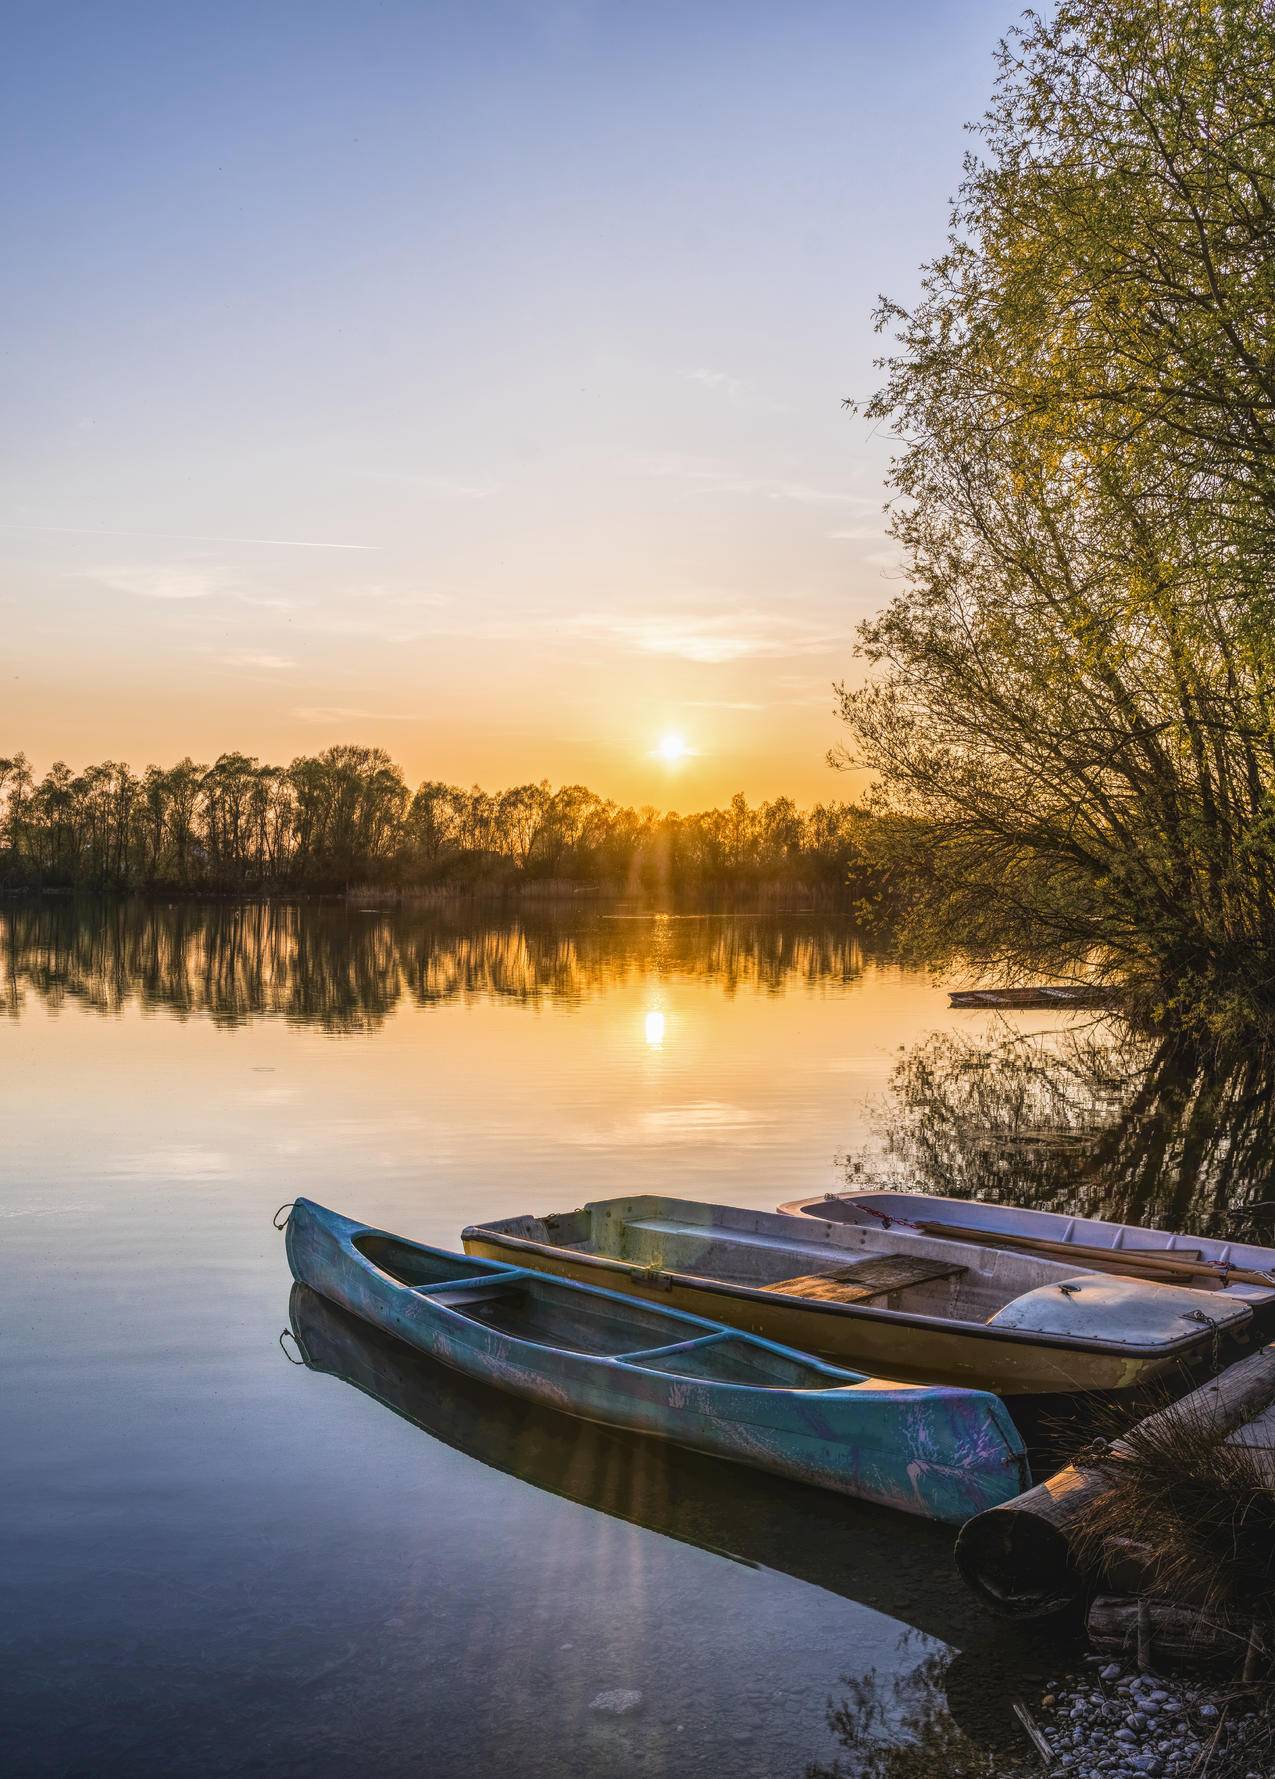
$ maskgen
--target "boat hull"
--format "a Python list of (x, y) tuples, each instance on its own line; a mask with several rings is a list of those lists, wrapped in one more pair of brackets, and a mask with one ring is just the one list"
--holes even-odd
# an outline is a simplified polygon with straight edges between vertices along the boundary
[[(937, 1388), (909, 1389), (825, 1367), (825, 1388), (763, 1388), (698, 1376), (657, 1369), (659, 1359), (644, 1365), (529, 1341), (469, 1319), (381, 1270), (354, 1247), (354, 1239), (382, 1235), (301, 1199), (287, 1225), (288, 1259), (295, 1278), (359, 1317), (456, 1370), (522, 1397), (585, 1419), (672, 1440), (682, 1445), (952, 1525), (1013, 1496), (1026, 1485), (1027, 1467), (1022, 1441), (1002, 1405), (987, 1394)], [(738, 1340), (718, 1323), (680, 1316), (662, 1306), (669, 1344)], [(488, 1268), (494, 1286), (526, 1279), (543, 1291), (547, 1281), (525, 1268)], [(594, 1309), (626, 1302), (612, 1292), (575, 1287)], [(803, 1354), (757, 1342), (779, 1364), (813, 1365)], [(466, 1261), (454, 1256), (459, 1277)]]
[(943, 1323), (939, 1319), (877, 1308), (822, 1303), (666, 1272), (652, 1273), (652, 1268), (501, 1236), (475, 1226), (463, 1232), (465, 1252), (472, 1256), (533, 1267), (552, 1276), (590, 1284), (731, 1325), (753, 1335), (811, 1353), (831, 1363), (907, 1383), (927, 1383), (989, 1391), (1011, 1397), (1123, 1392), (1139, 1388), (1183, 1364), (1183, 1352), (1138, 1353), (1137, 1349), (1070, 1344), (1059, 1338), (1013, 1337), (1007, 1330)]

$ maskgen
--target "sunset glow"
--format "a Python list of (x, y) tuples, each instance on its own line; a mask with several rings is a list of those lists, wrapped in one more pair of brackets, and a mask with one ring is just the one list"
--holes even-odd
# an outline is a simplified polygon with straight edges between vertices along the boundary
[[(6, 393), (7, 479), (0, 505), (0, 601), (5, 601), (2, 756), (22, 748), (39, 774), (55, 762), (212, 760), (227, 749), (282, 763), (340, 742), (384, 747), (410, 782), (580, 784), (627, 803), (723, 804), (734, 792), (810, 802), (854, 788), (825, 765), (841, 736), (829, 689), (857, 672), (853, 631), (892, 591), (882, 508), (890, 442), (841, 412), (841, 397), (874, 388), (872, 312), (879, 290), (904, 291), (935, 238), (965, 119), (981, 105), (1000, 8), (927, 6), (925, 28), (864, 6), (817, 9), (779, 45), (771, 8), (456, 7), (308, 8), (302, 5), (152, 8), (135, 38), (109, 6), (76, 11), (71, 55), (61, 6), (24, 7), (6, 46), (13, 193), (6, 245), (25, 273), (5, 318), (13, 379)], [(468, 142), (481, 116), (482, 151), (440, 155), (437, 144)], [(652, 709), (689, 744), (659, 743)], [(874, 181), (848, 175), (871, 158)]]
[(675, 732), (670, 732), (662, 736), (655, 750), (656, 755), (668, 765), (675, 766), (683, 762), (692, 752), (683, 736)]

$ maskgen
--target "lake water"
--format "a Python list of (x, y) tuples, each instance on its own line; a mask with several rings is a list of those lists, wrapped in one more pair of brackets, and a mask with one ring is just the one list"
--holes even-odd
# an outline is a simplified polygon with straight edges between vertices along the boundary
[[(457, 1248), (463, 1222), (645, 1189), (761, 1206), (839, 1184), (838, 1152), (874, 1150), (931, 1129), (936, 1068), (914, 1093), (905, 1060), (982, 1039), (984, 1017), (952, 1014), (927, 976), (872, 963), (845, 922), (799, 918), (256, 907), (105, 908), (51, 902), (0, 907), (0, 1290), (5, 1382), (0, 1573), (0, 1767), (17, 1775), (519, 1775), (783, 1776), (904, 1771), (890, 1747), (915, 1742), (920, 1771), (947, 1774), (1011, 1733), (1002, 1714), (1025, 1650), (964, 1600), (942, 1530), (533, 1410), (414, 1363), (291, 1286), (273, 1211), (300, 1192), (392, 1230)], [(1037, 1196), (1073, 1190), (1076, 1162), (1120, 1116), (1100, 1095), (1052, 1147), (1064, 1169)], [(904, 1058), (903, 1098), (892, 1126), (887, 1089)], [(1037, 1019), (1050, 1041), (1066, 1021)]]

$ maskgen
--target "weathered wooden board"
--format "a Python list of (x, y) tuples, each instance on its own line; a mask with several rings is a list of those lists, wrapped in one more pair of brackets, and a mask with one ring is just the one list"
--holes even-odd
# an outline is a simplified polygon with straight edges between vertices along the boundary
[(792, 1296), (850, 1303), (864, 1301), (914, 1285), (963, 1273), (967, 1268), (932, 1258), (897, 1255), (880, 1255), (840, 1267), (823, 1269), (774, 1282), (763, 1287), (766, 1291)]

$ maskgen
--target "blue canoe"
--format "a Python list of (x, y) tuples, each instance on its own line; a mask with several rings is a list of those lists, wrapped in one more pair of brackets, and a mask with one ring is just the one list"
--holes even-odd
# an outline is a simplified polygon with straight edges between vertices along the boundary
[(670, 1439), (682, 1445), (932, 1519), (955, 1523), (1014, 1497), (1030, 1484), (1024, 1445), (1001, 1401), (988, 1393), (952, 1388), (897, 1385), (827, 1364), (788, 1348), (685, 1313), (635, 1302), (625, 1295), (407, 1241), (299, 1199), (286, 1224), (288, 1261), (295, 1279), (427, 1355), (482, 1381), (587, 1420)]

